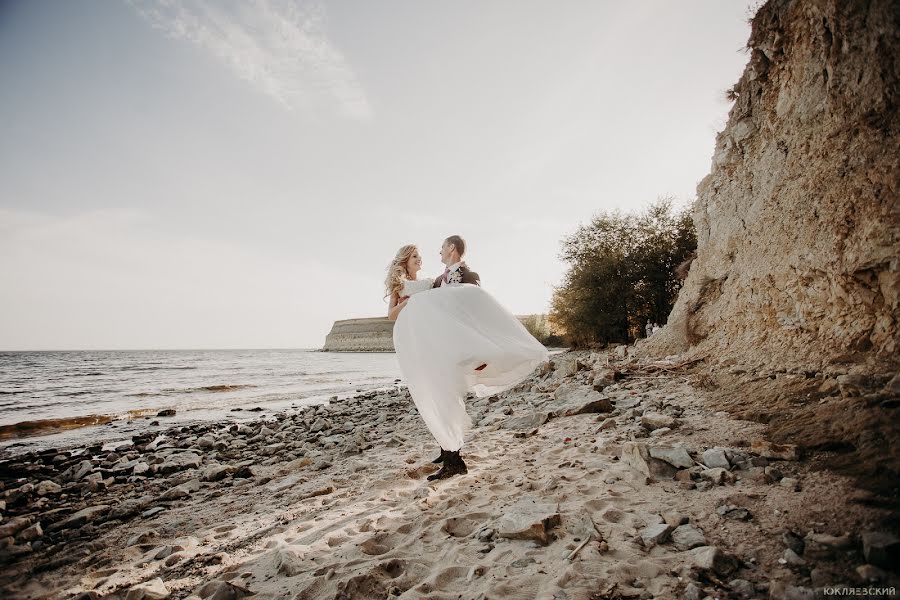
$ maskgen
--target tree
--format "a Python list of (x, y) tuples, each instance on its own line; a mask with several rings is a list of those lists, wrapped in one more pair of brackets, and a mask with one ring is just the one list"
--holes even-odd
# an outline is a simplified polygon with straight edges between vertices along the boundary
[(560, 258), (570, 265), (561, 285), (554, 290), (550, 318), (565, 330), (568, 342), (577, 347), (614, 342), (629, 342), (639, 336), (648, 322), (665, 323), (681, 285), (675, 269), (696, 249), (696, 237), (692, 220), (687, 210), (673, 214), (671, 198), (662, 198), (639, 214), (601, 213), (562, 242)]

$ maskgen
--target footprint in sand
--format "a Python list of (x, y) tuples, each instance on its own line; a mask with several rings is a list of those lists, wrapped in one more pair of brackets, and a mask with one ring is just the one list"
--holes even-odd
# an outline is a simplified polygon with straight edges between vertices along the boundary
[(368, 555), (376, 556), (384, 554), (391, 550), (393, 546), (392, 541), (393, 536), (386, 533), (377, 533), (368, 539), (360, 543), (359, 547), (362, 552)]

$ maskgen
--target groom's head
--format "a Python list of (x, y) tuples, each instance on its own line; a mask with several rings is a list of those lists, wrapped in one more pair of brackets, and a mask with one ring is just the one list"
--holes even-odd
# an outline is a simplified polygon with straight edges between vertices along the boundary
[(452, 265), (461, 260), (465, 252), (465, 242), (459, 235), (451, 235), (445, 239), (442, 245), (440, 254), (442, 263), (448, 266)]

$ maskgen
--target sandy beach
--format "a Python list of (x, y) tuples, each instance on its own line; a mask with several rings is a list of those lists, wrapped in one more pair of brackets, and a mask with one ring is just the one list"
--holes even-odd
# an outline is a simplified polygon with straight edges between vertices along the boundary
[(897, 577), (884, 570), (896, 556), (897, 540), (877, 530), (890, 515), (849, 479), (820, 468), (828, 454), (806, 455), (801, 448), (767, 442), (765, 424), (738, 420), (706, 408), (703, 392), (692, 385), (691, 364), (675, 356), (661, 361), (635, 358), (622, 346), (617, 351), (561, 353), (516, 388), (498, 396), (468, 401), (476, 425), (462, 451), (469, 473), (433, 483), (424, 480), (438, 451), (405, 390), (366, 394), (331, 405), (286, 411), (266, 420), (173, 427), (160, 437), (135, 437), (132, 445), (105, 452), (100, 446), (60, 449), (2, 460), (1, 595), (5, 598), (172, 598), (233, 599), (418, 598), (427, 599), (806, 598), (829, 587), (897, 586)]

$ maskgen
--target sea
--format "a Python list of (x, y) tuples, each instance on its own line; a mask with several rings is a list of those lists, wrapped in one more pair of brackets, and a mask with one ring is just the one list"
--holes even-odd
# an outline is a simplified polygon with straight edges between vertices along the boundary
[[(244, 350), (172, 350), (0, 352), (0, 454), (81, 444), (125, 440), (137, 432), (207, 420), (264, 418), (280, 411), (333, 402), (373, 390), (388, 390), (402, 384), (398, 363), (394, 353), (338, 353), (307, 349), (252, 349)], [(173, 416), (157, 416), (162, 410), (175, 410)]]

